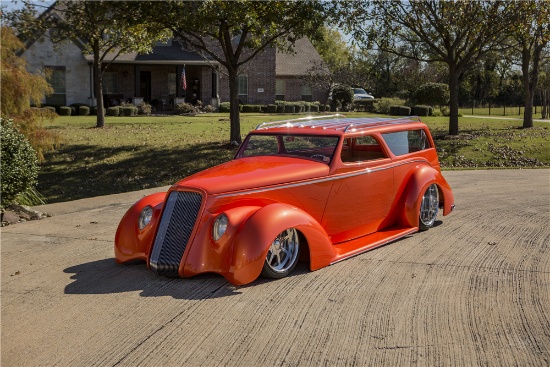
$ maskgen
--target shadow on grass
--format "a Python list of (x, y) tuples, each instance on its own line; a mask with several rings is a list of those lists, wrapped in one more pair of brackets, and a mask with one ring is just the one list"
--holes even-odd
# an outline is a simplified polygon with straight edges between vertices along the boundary
[(48, 202), (59, 202), (144, 189), (168, 185), (197, 172), (232, 159), (236, 150), (221, 142), (213, 143), (209, 142), (176, 149), (168, 147), (164, 148), (156, 148), (148, 146), (124, 146), (111, 148), (87, 145), (72, 145), (66, 148), (62, 148), (46, 156), (46, 162), (42, 165), (38, 180), (38, 191), (45, 196)]

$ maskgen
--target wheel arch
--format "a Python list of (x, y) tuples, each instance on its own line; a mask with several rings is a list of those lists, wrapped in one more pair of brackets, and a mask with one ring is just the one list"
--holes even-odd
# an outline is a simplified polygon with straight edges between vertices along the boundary
[(409, 179), (404, 192), (402, 203), (401, 214), (399, 219), (400, 225), (407, 227), (419, 227), (419, 213), (422, 196), (426, 189), (432, 184), (436, 184), (439, 196), (439, 206), (443, 208), (443, 215), (447, 215), (451, 212), (454, 205), (454, 197), (449, 185), (439, 170), (427, 165), (423, 165), (416, 168)]
[(234, 239), (232, 247), (232, 254), (227, 275), (231, 277), (230, 281), (235, 284), (244, 284), (252, 282), (260, 275), (269, 247), (278, 234), (289, 228), (295, 228), (305, 240), (304, 244), (307, 248), (311, 270), (315, 270), (330, 264), (335, 255), (329, 237), (317, 221), (306, 212), (288, 204), (274, 203), (261, 208), (247, 218), (241, 229)]

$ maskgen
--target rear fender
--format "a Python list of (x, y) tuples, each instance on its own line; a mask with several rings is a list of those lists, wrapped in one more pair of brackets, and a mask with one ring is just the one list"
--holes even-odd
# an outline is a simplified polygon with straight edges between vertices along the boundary
[[(115, 246), (114, 244), (115, 259), (117, 263), (123, 263), (128, 261), (140, 259), (147, 261), (149, 251), (160, 217), (164, 203), (166, 192), (161, 192), (149, 195), (136, 202), (126, 213), (119, 224), (115, 237)], [(150, 206), (154, 209), (151, 221), (143, 230), (139, 230), (138, 225), (139, 216), (141, 212), (146, 206)]]
[(454, 204), (454, 197), (449, 185), (442, 175), (440, 171), (430, 166), (424, 165), (417, 168), (410, 177), (404, 192), (404, 196), (402, 201), (403, 205), (399, 222), (403, 227), (419, 227), (419, 213), (423, 192), (432, 184), (436, 184), (438, 188), (440, 205), (443, 204), (443, 215), (449, 215)]
[(279, 233), (289, 228), (295, 228), (304, 235), (309, 245), (310, 261), (310, 270), (315, 270), (330, 264), (336, 256), (328, 235), (316, 220), (305, 212), (291, 205), (276, 203), (263, 207), (250, 216), (237, 235), (233, 243), (233, 248), (230, 266), (227, 276), (229, 281), (235, 284), (245, 284), (254, 281), (260, 274), (271, 243)]

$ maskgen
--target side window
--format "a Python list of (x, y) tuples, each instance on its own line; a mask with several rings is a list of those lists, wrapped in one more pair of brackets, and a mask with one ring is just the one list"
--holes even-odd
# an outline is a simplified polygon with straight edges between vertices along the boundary
[(394, 155), (398, 156), (430, 148), (430, 145), (424, 130), (420, 129), (421, 130), (413, 130), (382, 134), (384, 140)]
[(379, 159), (387, 157), (376, 139), (371, 136), (363, 136), (359, 137), (346, 139), (341, 152), (341, 160), (345, 163), (361, 162)]

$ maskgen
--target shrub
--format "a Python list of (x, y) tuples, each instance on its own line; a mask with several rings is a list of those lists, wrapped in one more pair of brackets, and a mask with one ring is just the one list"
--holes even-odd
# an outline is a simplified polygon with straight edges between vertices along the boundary
[(399, 106), (399, 116), (410, 116), (411, 114), (411, 108), (407, 106)]
[(276, 108), (276, 113), (277, 113), (281, 114), (285, 112), (285, 106), (283, 105), (277, 105)]
[(374, 107), (375, 100), (373, 99), (364, 99), (360, 100), (355, 100), (353, 103), (354, 109), (357, 111), (374, 112), (375, 108)]
[(70, 105), (72, 111), (71, 115), (75, 116), (80, 114), (80, 107), (83, 106), (89, 107), (90, 106), (84, 103), (74, 103)]
[[(90, 115), (97, 115), (98, 109), (97, 111), (97, 106), (94, 106), (90, 108)], [(103, 114), (105, 117), (106, 112), (105, 107), (103, 110)]]
[(31, 189), (35, 186), (39, 167), (36, 152), (31, 146), (25, 136), (15, 129), (11, 120), (5, 121), (0, 118), (1, 153), (2, 159), (0, 201), (1, 208), (11, 204), (19, 195)]
[(125, 116), (133, 116), (134, 114), (134, 107), (130, 106), (124, 106), (119, 109), (121, 113), (120, 114), (120, 115)]
[(56, 108), (52, 106), (43, 106), (42, 108), (45, 110), (52, 111), (50, 112), (57, 113), (56, 110)]
[(90, 113), (90, 108), (87, 106), (80, 106), (78, 109), (78, 115), (83, 116), (88, 116)]
[(143, 115), (151, 115), (152, 109), (151, 104), (150, 104), (146, 102), (142, 102), (137, 105), (138, 113), (138, 114)]
[(181, 114), (193, 114), (197, 112), (195, 108), (192, 104), (188, 103), (179, 103), (175, 105), (175, 109), (176, 113)]
[(295, 107), (294, 105), (286, 104), (288, 105), (284, 105), (284, 113), (295, 113)]
[(72, 110), (72, 108), (67, 106), (63, 106), (59, 107), (59, 115), (64, 116), (71, 116)]
[(389, 115), (395, 116), (399, 116), (400, 108), (400, 106), (394, 105), (393, 105), (389, 107)]
[[(352, 104), (354, 95), (352, 88), (347, 86), (339, 86), (334, 89), (332, 93), (332, 99), (336, 107), (341, 107), (344, 111), (348, 111)], [(332, 103), (331, 106), (332, 108)]]
[(216, 112), (216, 109), (211, 105), (207, 105), (203, 107), (202, 110), (205, 113), (211, 113)]
[(295, 103), (293, 104), (294, 108), (294, 113), (301, 113), (303, 110), (303, 106), (299, 103)]
[(428, 105), (445, 105), (449, 102), (450, 96), (449, 85), (442, 83), (425, 83), (418, 88), (416, 92), (416, 99), (418, 103)]
[(230, 102), (221, 102), (219, 108), (219, 112), (226, 113), (230, 112)]
[(312, 104), (310, 107), (310, 112), (319, 112), (319, 105), (315, 104)]
[(429, 116), (431, 115), (432, 107), (423, 105), (418, 105), (413, 107), (413, 115), (420, 116)]
[(397, 98), (379, 98), (374, 104), (375, 112), (383, 114), (391, 114), (390, 111), (390, 106), (395, 106), (404, 105), (405, 101), (401, 99)]
[(261, 105), (248, 105), (248, 104), (242, 106), (242, 112), (249, 113), (260, 113), (261, 111)]
[(108, 107), (106, 111), (106, 115), (109, 116), (119, 116), (120, 112), (120, 110), (119, 106), (114, 106), (112, 107)]
[(265, 111), (267, 113), (276, 113), (277, 111), (277, 105), (273, 104), (271, 104), (266, 106)]

